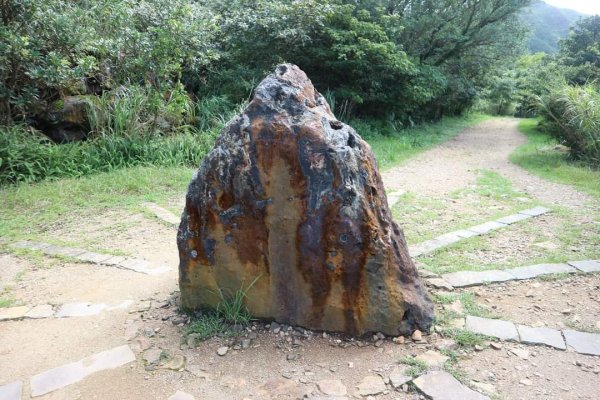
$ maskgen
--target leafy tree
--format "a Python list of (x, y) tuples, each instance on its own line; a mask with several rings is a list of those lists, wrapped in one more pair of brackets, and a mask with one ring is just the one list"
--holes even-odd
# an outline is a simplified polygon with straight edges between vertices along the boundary
[(580, 20), (571, 30), (568, 37), (560, 42), (559, 60), (567, 67), (566, 75), (570, 82), (581, 85), (591, 80), (600, 80), (600, 15), (596, 15)]

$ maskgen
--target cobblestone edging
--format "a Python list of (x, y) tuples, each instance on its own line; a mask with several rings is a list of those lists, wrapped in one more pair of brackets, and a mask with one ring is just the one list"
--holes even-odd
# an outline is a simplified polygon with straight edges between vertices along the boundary
[(62, 247), (40, 242), (26, 241), (18, 241), (9, 245), (14, 248), (40, 251), (46, 255), (70, 257), (76, 260), (89, 263), (111, 266), (129, 270), (140, 273), (151, 275), (156, 275), (164, 273), (170, 270), (168, 266), (154, 264), (146, 260), (114, 255), (90, 252), (84, 249), (69, 247)]
[(503, 270), (471, 271), (463, 271), (445, 274), (441, 275), (441, 278), (432, 278), (427, 282), (434, 287), (451, 290), (455, 288), (475, 286), (491, 283), (531, 279), (550, 274), (563, 273), (587, 273), (600, 272), (600, 260), (584, 260), (580, 261), (572, 261), (562, 264), (539, 264)]
[(450, 232), (439, 236), (433, 239), (425, 241), (415, 245), (409, 246), (409, 253), (412, 257), (416, 257), (431, 253), (441, 248), (446, 247), (452, 244), (471, 237), (485, 234), (491, 231), (499, 229), (527, 219), (545, 214), (552, 210), (544, 207), (535, 207), (535, 208), (524, 210), (512, 215), (461, 230)]
[(82, 317), (94, 315), (98, 315), (105, 311), (111, 311), (119, 309), (129, 309), (133, 304), (134, 300), (125, 300), (119, 304), (112, 306), (102, 303), (95, 304), (87, 302), (68, 303), (54, 307), (49, 304), (45, 304), (34, 306), (21, 306), (5, 308), (0, 308), (0, 321), (4, 321), (28, 319), (64, 318), (78, 317)]
[(178, 217), (170, 211), (154, 203), (150, 202), (145, 202), (140, 204), (145, 208), (151, 212), (159, 219), (175, 227), (178, 227), (180, 223), (180, 218)]
[(488, 336), (503, 340), (512, 341), (534, 345), (546, 345), (557, 349), (564, 350), (571, 349), (578, 353), (587, 355), (600, 356), (600, 334), (589, 333), (571, 330), (560, 330), (543, 327), (531, 327), (514, 323), (510, 321), (484, 318), (472, 316), (467, 316), (465, 320), (465, 329), (471, 332)]

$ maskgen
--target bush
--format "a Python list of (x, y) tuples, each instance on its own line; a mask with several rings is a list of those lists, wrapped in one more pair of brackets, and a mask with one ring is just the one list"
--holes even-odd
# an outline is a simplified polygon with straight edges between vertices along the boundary
[(188, 132), (169, 137), (165, 137), (155, 134), (121, 136), (111, 135), (102, 136), (89, 141), (64, 144), (55, 144), (43, 135), (20, 126), (0, 127), (0, 185), (23, 182), (34, 182), (49, 178), (68, 177), (76, 177), (98, 172), (103, 172), (125, 167), (143, 165), (176, 166), (180, 165), (197, 166), (213, 144), (217, 131), (216, 129), (198, 134)]
[(556, 88), (547, 95), (540, 98), (540, 112), (544, 119), (542, 123), (549, 132), (567, 145), (571, 150), (571, 154), (577, 158), (587, 161), (593, 165), (600, 166), (600, 87), (591, 83), (580, 86), (573, 86), (565, 84)]

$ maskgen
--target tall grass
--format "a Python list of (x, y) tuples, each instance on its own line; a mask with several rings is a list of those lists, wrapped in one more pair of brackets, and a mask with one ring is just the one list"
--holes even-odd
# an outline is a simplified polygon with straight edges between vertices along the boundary
[(582, 86), (573, 86), (565, 84), (555, 89), (545, 96), (541, 97), (539, 101), (541, 114), (545, 119), (544, 124), (546, 129), (570, 148), (573, 156), (586, 161), (593, 165), (600, 166), (600, 88), (597, 84), (589, 83)]
[(184, 133), (165, 137), (155, 133), (148, 133), (144, 135), (105, 135), (88, 141), (63, 144), (55, 144), (39, 133), (32, 132), (21, 126), (0, 127), (0, 185), (24, 182), (34, 182), (49, 178), (76, 177), (133, 166), (197, 166), (213, 144), (217, 132), (214, 130), (200, 134)]

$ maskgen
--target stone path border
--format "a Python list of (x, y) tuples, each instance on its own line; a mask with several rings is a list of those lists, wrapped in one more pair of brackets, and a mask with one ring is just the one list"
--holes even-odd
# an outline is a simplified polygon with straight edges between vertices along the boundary
[(22, 389), (23, 383), (20, 381), (16, 381), (5, 385), (0, 386), (0, 399), (5, 400), (21, 400), (22, 396)]
[(150, 202), (145, 202), (141, 205), (150, 211), (159, 219), (165, 222), (174, 226), (174, 227), (178, 227), (180, 223), (180, 217), (178, 217), (170, 211), (154, 203)]
[(44, 304), (31, 307), (29, 306), (22, 306), (6, 308), (0, 308), (0, 321), (31, 319), (64, 318), (77, 317), (81, 317), (97, 315), (104, 311), (110, 311), (120, 309), (126, 309), (132, 306), (134, 302), (133, 300), (125, 300), (119, 304), (112, 306), (102, 303), (95, 304), (87, 302), (70, 303), (66, 303), (60, 306), (54, 307), (49, 304)]
[(600, 334), (589, 333), (570, 330), (560, 330), (543, 327), (531, 327), (514, 323), (510, 321), (484, 318), (472, 316), (466, 316), (465, 323), (465, 329), (471, 332), (488, 336), (503, 340), (513, 341), (526, 344), (541, 345), (546, 345), (557, 349), (564, 350), (571, 348), (577, 353), (589, 355), (600, 356)]
[(90, 252), (86, 250), (78, 248), (56, 246), (49, 244), (24, 240), (26, 241), (20, 241), (10, 244), (11, 247), (16, 248), (40, 251), (47, 255), (56, 256), (64, 256), (73, 258), (79, 261), (103, 265), (112, 266), (137, 272), (150, 275), (156, 275), (164, 273), (170, 270), (168, 266), (154, 264), (146, 260), (120, 256)]
[(540, 264), (503, 270), (473, 271), (462, 271), (451, 273), (441, 275), (441, 278), (433, 278), (428, 281), (432, 286), (451, 290), (457, 287), (467, 287), (500, 282), (531, 279), (550, 274), (563, 273), (587, 273), (600, 272), (600, 260), (584, 260), (582, 261), (572, 261), (562, 264)]
[(530, 209), (524, 210), (512, 215), (461, 230), (450, 232), (439, 236), (433, 239), (425, 241), (415, 245), (409, 246), (409, 253), (412, 257), (416, 257), (431, 253), (441, 248), (446, 247), (452, 244), (467, 238), (480, 235), (485, 234), (491, 231), (506, 227), (520, 221), (545, 214), (552, 210), (541, 206)]
[(113, 369), (129, 363), (136, 359), (134, 354), (128, 345), (123, 345), (88, 357), (76, 362), (69, 363), (33, 376), (30, 380), (31, 390), (31, 397), (35, 397), (43, 395), (80, 381), (86, 377), (96, 372), (109, 369)]
[(390, 210), (397, 204), (401, 197), (403, 195), (407, 192), (403, 190), (398, 190), (388, 193), (387, 192), (387, 196), (388, 206)]

